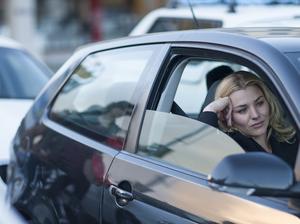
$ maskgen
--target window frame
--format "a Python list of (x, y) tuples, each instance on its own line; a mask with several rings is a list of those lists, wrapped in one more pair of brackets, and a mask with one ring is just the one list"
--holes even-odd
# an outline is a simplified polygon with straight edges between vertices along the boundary
[[(63, 129), (68, 130), (60, 133), (70, 135), (71, 139), (75, 135), (90, 139), (97, 142), (101, 145), (103, 145), (106, 147), (111, 147), (97, 140), (100, 138), (100, 135), (94, 132), (84, 128), (79, 127), (73, 123), (62, 119), (62, 120), (54, 118), (51, 112), (54, 104), (57, 98), (66, 84), (70, 79), (74, 73), (85, 60), (90, 56), (99, 53), (104, 52), (108, 52), (112, 50), (125, 49), (138, 47), (140, 46), (146, 49), (146, 48), (153, 49), (153, 45), (157, 45), (157, 49), (155, 49), (142, 73), (137, 81), (133, 95), (131, 98), (134, 103), (135, 108), (134, 109), (131, 116), (131, 120), (135, 119), (134, 118), (136, 107), (138, 103), (141, 90), (142, 87), (145, 86), (144, 80), (147, 80), (147, 76), (151, 77), (151, 67), (153, 67), (155, 62), (156, 61), (152, 59), (161, 58), (162, 52), (167, 50), (166, 45), (161, 43), (156, 43), (152, 44), (128, 45), (117, 47), (91, 51), (81, 56), (71, 68), (67, 70), (67, 73), (64, 79), (61, 83), (59, 87), (56, 91), (48, 105), (47, 110), (44, 116), (44, 123), (53, 128), (59, 130)], [(127, 141), (128, 132), (124, 140), (122, 150), (123, 150)], [(128, 131), (129, 133), (130, 126), (129, 124)]]
[[(153, 84), (153, 88), (148, 103), (145, 108), (144, 115), (147, 109), (156, 110), (160, 99), (160, 97), (174, 71), (180, 63), (188, 58), (193, 58), (193, 57), (211, 60), (217, 60), (228, 61), (246, 66), (252, 70), (260, 76), (274, 92), (274, 93), (280, 97), (278, 99), (284, 110), (291, 119), (292, 124), (294, 124), (297, 130), (297, 136), (299, 139), (299, 128), (296, 124), (294, 115), (291, 111), (292, 107), (289, 107), (289, 96), (278, 79), (273, 69), (259, 57), (243, 50), (227, 46), (214, 45), (210, 44), (197, 44), (193, 43), (189, 44), (185, 43), (173, 43), (167, 56), (160, 73), (157, 74), (157, 78)], [(143, 126), (144, 116), (139, 127), (139, 131), (136, 137), (136, 144), (134, 150), (130, 149), (126, 151), (133, 153), (139, 157), (144, 157), (137, 154), (141, 131)], [(166, 162), (165, 166), (172, 167), (177, 170), (182, 170), (187, 173), (187, 169)], [(144, 158), (155, 163), (163, 164), (163, 161), (148, 157)], [(191, 174), (196, 172), (190, 170)]]
[(178, 64), (185, 59), (194, 57), (199, 58), (213, 59), (226, 61), (226, 60), (230, 59), (230, 62), (241, 64), (251, 69), (267, 82), (268, 87), (271, 88), (274, 93), (279, 96), (279, 101), (284, 109), (292, 119), (292, 122), (295, 123), (294, 120), (296, 120), (294, 113), (291, 113), (292, 108), (289, 107), (290, 101), (287, 93), (275, 74), (275, 71), (259, 57), (250, 53), (249, 52), (227, 46), (219, 46), (208, 44), (172, 44), (168, 57), (169, 61), (166, 61), (164, 65), (164, 72), (157, 75), (156, 81), (153, 85), (157, 87), (153, 91), (152, 96), (154, 96), (149, 102), (147, 109), (155, 110), (158, 104), (162, 92), (172, 73)]

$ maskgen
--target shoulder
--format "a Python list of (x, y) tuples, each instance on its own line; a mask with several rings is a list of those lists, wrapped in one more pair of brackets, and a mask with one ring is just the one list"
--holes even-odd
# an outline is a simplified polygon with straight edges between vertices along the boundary
[(262, 151), (262, 149), (252, 138), (248, 137), (237, 131), (232, 131), (234, 132), (227, 132), (227, 134), (239, 144), (246, 152), (255, 151)]

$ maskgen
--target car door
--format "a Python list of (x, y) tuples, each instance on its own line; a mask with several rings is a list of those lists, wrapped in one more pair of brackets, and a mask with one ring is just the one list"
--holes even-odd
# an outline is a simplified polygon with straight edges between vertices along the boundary
[[(138, 96), (137, 92), (141, 91), (138, 83), (149, 73), (156, 63), (161, 63), (161, 57), (168, 48), (158, 44), (150, 46), (135, 46), (90, 53), (76, 68), (64, 82), (62, 87), (50, 104), (46, 114), (34, 125), (26, 123), (34, 114), (28, 115), (24, 121), (17, 138), (22, 140), (16, 140), (14, 148), (17, 157), (28, 161), (26, 168), (15, 172), (15, 178), (11, 177), (11, 200), (16, 207), (31, 220), (38, 223), (99, 223), (100, 210), (105, 175), (113, 159), (119, 152), (125, 142), (130, 121), (135, 109)], [(24, 187), (22, 191), (15, 182), (21, 179)]]
[[(209, 175), (217, 164), (228, 155), (244, 153), (243, 149), (231, 138), (217, 129), (201, 122), (197, 118), (206, 99), (208, 74), (212, 75), (212, 70), (220, 66), (228, 66), (234, 71), (239, 70), (262, 71), (258, 64), (254, 66), (255, 57), (248, 61), (247, 56), (242, 57), (242, 51), (234, 55), (235, 50), (228, 48), (234, 53), (230, 54), (220, 50), (197, 48), (181, 48), (173, 48), (165, 69), (166, 73), (159, 74), (157, 87), (153, 89), (147, 104), (141, 100), (139, 104), (140, 108), (144, 106), (143, 116), (140, 120), (140, 129), (133, 125), (136, 133), (128, 136), (136, 139), (136, 144), (126, 144), (126, 151), (121, 151), (114, 160), (108, 172), (103, 197), (103, 223), (283, 223), (300, 223), (296, 215), (298, 211), (288, 206), (288, 200), (283, 199), (247, 196), (246, 192), (239, 191), (228, 193), (212, 189), (208, 181)], [(177, 109), (173, 110), (175, 101)]]

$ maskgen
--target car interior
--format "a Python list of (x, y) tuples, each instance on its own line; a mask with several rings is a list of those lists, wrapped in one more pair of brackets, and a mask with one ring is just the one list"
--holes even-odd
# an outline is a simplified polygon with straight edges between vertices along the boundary
[[(161, 96), (159, 103), (157, 107), (157, 111), (168, 112), (187, 117), (197, 119), (200, 113), (206, 105), (213, 101), (215, 92), (218, 84), (223, 78), (235, 71), (242, 69), (246, 69), (239, 65), (220, 61), (207, 60), (199, 59), (201, 60), (193, 59), (186, 59), (179, 64), (173, 72), (165, 89)], [(192, 102), (189, 98), (191, 96), (195, 97), (195, 99), (199, 98), (199, 103), (198, 107), (187, 105), (187, 101)], [(195, 78), (191, 78), (191, 76), (199, 76)], [(193, 104), (197, 103), (193, 100)], [(177, 89), (173, 88), (177, 86)]]
[[(204, 174), (209, 174), (217, 163), (221, 161), (225, 156), (234, 154), (244, 152), (238, 143), (229, 136), (215, 128), (203, 123), (199, 121), (199, 116), (205, 106), (214, 100), (215, 90), (222, 79), (233, 72), (241, 70), (250, 71), (256, 75), (255, 71), (243, 65), (226, 61), (198, 58), (187, 58), (178, 63), (171, 73), (158, 102), (156, 110), (147, 110), (142, 129), (138, 152), (141, 154), (153, 157), (178, 166)], [(193, 158), (203, 158), (200, 163)], [(210, 148), (214, 148), (213, 153)]]
[[(233, 140), (224, 133), (222, 133), (217, 129), (201, 122), (198, 119), (203, 103), (213, 99), (215, 84), (232, 71), (240, 70), (241, 66), (231, 63), (220, 61), (197, 58), (187, 58), (178, 63), (172, 72), (161, 94), (155, 110), (147, 110), (145, 115), (144, 122), (142, 129), (137, 153), (144, 156), (149, 156), (205, 175), (209, 174), (218, 162), (227, 155), (243, 152), (242, 148)], [(200, 164), (196, 158), (205, 158)], [(206, 78), (209, 73), (211, 78)], [(211, 151), (212, 146), (216, 151)]]

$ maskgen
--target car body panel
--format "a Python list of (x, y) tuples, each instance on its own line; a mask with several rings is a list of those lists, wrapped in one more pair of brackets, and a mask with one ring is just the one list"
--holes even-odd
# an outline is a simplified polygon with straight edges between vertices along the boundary
[[(68, 61), (57, 73), (47, 85), (36, 100), (35, 104), (31, 107), (27, 115), (22, 122), (14, 141), (13, 149), (17, 156), (17, 160), (21, 162), (31, 164), (25, 169), (17, 169), (14, 175), (18, 178), (24, 188), (16, 189), (16, 186), (9, 186), (8, 191), (19, 191), (10, 200), (22, 213), (27, 215), (37, 222), (41, 222), (47, 219), (54, 223), (57, 218), (72, 223), (99, 223), (99, 217), (101, 217), (101, 206), (103, 187), (106, 174), (115, 156), (119, 153), (119, 149), (117, 150), (107, 146), (102, 143), (78, 133), (65, 127), (50, 119), (48, 114), (51, 104), (60, 89), (66, 82), (70, 76), (78, 66), (89, 54), (99, 52), (106, 49), (100, 48), (95, 48), (92, 52), (82, 51)], [(136, 88), (136, 92), (143, 92), (144, 88), (149, 88), (146, 80), (156, 78), (150, 74), (156, 74), (159, 65), (168, 48), (162, 46), (158, 50), (156, 59), (151, 62), (153, 70), (149, 69), (141, 85)], [(35, 198), (36, 193), (44, 195), (41, 197)], [(44, 209), (43, 215), (35, 212)], [(68, 69), (64, 69), (68, 64)]]
[[(122, 223), (122, 216), (129, 217), (132, 223), (225, 223), (281, 223), (283, 219), (285, 223), (300, 223), (299, 218), (295, 216), (270, 207), (270, 202), (266, 200), (259, 205), (252, 201), (244, 199), (238, 198), (234, 195), (213, 191), (208, 187), (207, 180), (202, 177), (188, 174), (179, 170), (171, 169), (161, 164), (141, 158), (132, 156), (125, 153), (121, 153), (116, 158), (107, 176), (109, 183), (118, 186), (125, 182), (131, 183), (134, 200), (130, 202), (125, 206), (121, 208), (115, 205), (115, 199), (109, 192), (108, 188), (105, 188), (103, 207), (104, 223)], [(264, 202), (268, 206), (263, 206)], [(282, 207), (278, 204), (278, 208)], [(130, 174), (135, 173), (135, 175)]]

